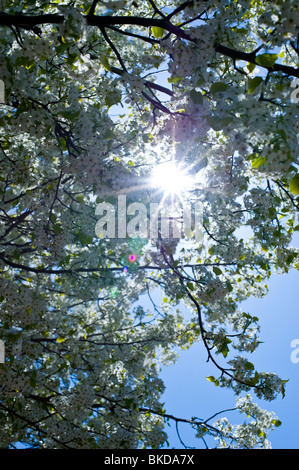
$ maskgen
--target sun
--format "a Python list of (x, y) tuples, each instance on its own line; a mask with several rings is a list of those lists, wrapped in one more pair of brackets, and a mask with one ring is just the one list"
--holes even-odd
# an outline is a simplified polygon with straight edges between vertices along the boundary
[(171, 194), (172, 195), (180, 195), (189, 189), (192, 183), (191, 178), (180, 166), (176, 166), (173, 162), (168, 162), (157, 165), (152, 173), (152, 179), (151, 177), (153, 187), (161, 189), (165, 195)]

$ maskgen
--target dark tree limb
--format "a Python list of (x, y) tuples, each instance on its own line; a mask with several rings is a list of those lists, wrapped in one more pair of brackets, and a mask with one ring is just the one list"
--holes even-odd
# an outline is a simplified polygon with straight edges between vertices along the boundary
[[(96, 26), (100, 28), (104, 28), (115, 25), (130, 25), (148, 27), (159, 27), (175, 35), (179, 38), (187, 40), (191, 42), (195, 42), (181, 27), (173, 25), (169, 20), (169, 16), (161, 19), (157, 18), (152, 18), (133, 16), (98, 16), (89, 14), (83, 17), (89, 26)], [(31, 29), (37, 25), (48, 24), (62, 24), (65, 20), (64, 16), (59, 14), (27, 15), (20, 14), (12, 15), (4, 13), (0, 13), (0, 25), (5, 26), (16, 26), (27, 29)], [(234, 60), (243, 60), (256, 65), (261, 65), (256, 62), (256, 51), (249, 53), (232, 49), (217, 42), (214, 46), (215, 51)], [(290, 66), (275, 63), (272, 67), (262, 66), (270, 72), (276, 72), (280, 71), (289, 76), (299, 77), (299, 68), (295, 68)]]

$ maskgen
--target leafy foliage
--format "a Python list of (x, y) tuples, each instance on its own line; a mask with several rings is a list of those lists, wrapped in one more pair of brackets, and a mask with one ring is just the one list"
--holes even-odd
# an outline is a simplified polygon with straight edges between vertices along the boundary
[[(268, 447), (267, 433), (281, 424), (278, 418), (254, 404), (248, 392), (268, 401), (285, 392), (286, 381), (273, 373), (260, 372), (247, 357), (260, 345), (258, 318), (242, 311), (239, 303), (249, 297), (267, 294), (267, 281), (273, 272), (285, 273), (292, 267), (298, 268), (298, 250), (291, 246), (293, 231), (297, 230), (298, 192), (298, 105), (291, 100), (292, 82), (298, 75), (298, 3), (294, 0), (263, 2), (257, 0), (157, 1), (14, 1), (0, 1), (1, 53), (0, 77), (5, 85), (5, 104), (1, 105), (0, 121), (1, 173), (1, 291), (0, 339), (5, 342), (6, 362), (0, 365), (0, 446), (10, 448), (19, 442), (34, 448), (158, 448), (166, 443), (165, 421), (189, 422), (202, 444), (211, 435), (218, 445), (243, 448)], [(195, 202), (203, 209), (202, 240), (167, 238), (98, 238), (95, 232), (97, 203), (116, 204), (118, 194), (126, 194), (127, 202), (158, 203), (165, 198), (150, 186), (151, 169), (170, 158), (187, 168), (194, 181), (194, 188), (174, 200), (178, 209)], [(187, 419), (170, 415), (161, 401), (164, 386), (159, 376), (160, 364), (175, 361), (177, 348), (187, 349), (200, 340), (212, 365), (211, 385), (229, 388), (237, 395), (236, 410), (246, 415), (244, 425), (231, 425), (225, 416), (210, 426), (210, 420)], [(153, 292), (161, 292), (161, 306), (153, 300)], [(149, 299), (152, 308), (144, 308), (143, 298)], [(158, 80), (167, 70), (167, 80)], [(184, 317), (185, 308), (191, 315)]]

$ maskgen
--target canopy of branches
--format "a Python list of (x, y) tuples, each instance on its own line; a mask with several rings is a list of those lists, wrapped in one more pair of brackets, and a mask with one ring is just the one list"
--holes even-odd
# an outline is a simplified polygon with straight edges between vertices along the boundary
[[(19, 443), (34, 448), (158, 448), (166, 444), (166, 421), (189, 422), (199, 440), (198, 446), (250, 448), (270, 446), (267, 433), (281, 424), (275, 415), (254, 405), (251, 395), (269, 401), (285, 393), (286, 380), (273, 373), (256, 370), (253, 353), (259, 344), (259, 319), (243, 311), (239, 304), (250, 296), (265, 296), (270, 275), (299, 268), (298, 249), (291, 246), (292, 236), (299, 228), (297, 220), (299, 185), (297, 158), (298, 149), (299, 17), (297, 0), (262, 1), (258, 0), (118, 0), (0, 1), (1, 100), (0, 111), (0, 209), (1, 231), (0, 338), (5, 346), (5, 362), (0, 365), (0, 446), (11, 449)], [(165, 387), (159, 376), (160, 367), (175, 360), (178, 348), (185, 349), (200, 340), (211, 366), (210, 386), (229, 388), (237, 395), (236, 409), (243, 415), (244, 424), (234, 425), (225, 416), (217, 415), (217, 421), (170, 415), (161, 399)], [(161, 232), (162, 219), (158, 219), (156, 236), (149, 236), (150, 204), (169, 208), (172, 222), (191, 212), (192, 225), (178, 237)], [(170, 160), (189, 176), (189, 186), (180, 191), (163, 192), (163, 181), (173, 177), (166, 173), (158, 190), (150, 178), (155, 170)], [(126, 203), (123, 219), (118, 224), (119, 200)], [(110, 209), (116, 220), (106, 216)]]

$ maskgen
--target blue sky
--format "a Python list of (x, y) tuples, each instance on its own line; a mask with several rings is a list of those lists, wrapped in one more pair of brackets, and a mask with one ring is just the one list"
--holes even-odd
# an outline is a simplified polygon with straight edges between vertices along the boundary
[[(291, 362), (291, 353), (295, 350), (291, 346), (292, 339), (299, 339), (298, 296), (299, 272), (293, 269), (287, 275), (273, 275), (268, 283), (269, 293), (263, 299), (252, 298), (242, 304), (243, 310), (260, 318), (260, 338), (263, 342), (252, 355), (250, 360), (255, 364), (257, 370), (277, 373), (283, 379), (290, 379), (286, 386), (286, 398), (279, 397), (271, 402), (259, 400), (253, 395), (253, 400), (262, 408), (276, 413), (282, 424), (267, 436), (274, 449), (299, 449), (299, 412), (298, 401), (299, 379), (299, 363)], [(220, 410), (234, 407), (236, 397), (231, 391), (217, 387), (206, 380), (206, 376), (213, 375), (217, 376), (217, 371), (213, 365), (206, 362), (206, 356), (203, 346), (199, 343), (194, 345), (187, 351), (180, 351), (180, 357), (175, 365), (164, 367), (160, 375), (166, 385), (166, 389), (163, 398), (167, 412), (176, 416), (189, 419), (194, 416), (206, 419)], [(198, 448), (203, 448), (201, 441), (194, 438), (194, 431), (187, 425), (180, 425), (180, 435), (186, 445)], [(175, 425), (166, 428), (169, 438), (169, 446), (178, 449), (183, 448), (176, 434)], [(234, 414), (223, 414), (234, 423)], [(299, 247), (299, 237), (295, 237), (293, 245)]]

